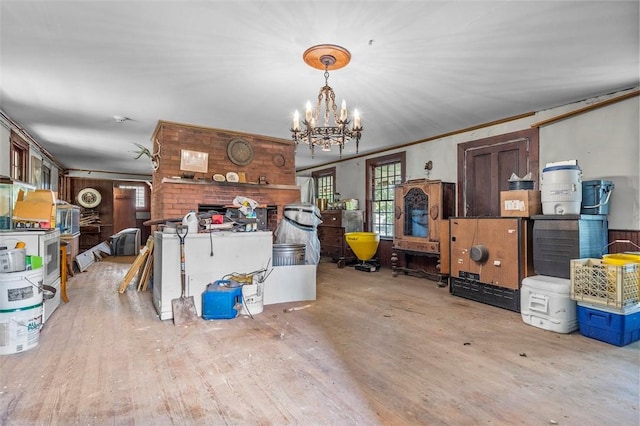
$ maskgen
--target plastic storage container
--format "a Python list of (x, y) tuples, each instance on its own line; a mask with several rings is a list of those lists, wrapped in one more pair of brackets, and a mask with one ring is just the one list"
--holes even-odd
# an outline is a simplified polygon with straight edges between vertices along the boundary
[(640, 303), (624, 311), (590, 304), (586, 304), (579, 302), (577, 307), (579, 327), (580, 333), (584, 336), (618, 346), (624, 346), (636, 341), (640, 340)]
[(541, 180), (541, 198), (543, 214), (563, 215), (564, 214), (579, 214), (581, 209), (582, 195), (582, 188), (581, 171), (578, 165), (555, 165), (557, 166), (544, 167)]
[(582, 200), (581, 213), (584, 214), (607, 215), (609, 212), (609, 205), (610, 197), (614, 187), (613, 183), (611, 181), (601, 180), (592, 180), (582, 182)]
[(596, 304), (605, 308), (626, 309), (631, 306), (637, 305), (639, 301), (638, 277), (640, 264), (632, 263), (617, 265), (608, 264), (599, 259), (573, 259), (571, 263), (571, 298), (576, 301)]
[(577, 303), (570, 299), (570, 280), (561, 278), (537, 275), (523, 279), (520, 291), (521, 301), (521, 314), (524, 322), (532, 326), (559, 333), (570, 333), (578, 329), (577, 310)]
[(223, 285), (231, 282), (223, 279), (212, 283), (208, 284), (205, 291), (202, 295), (202, 317), (207, 320), (218, 319), (230, 319), (235, 318), (238, 314), (238, 310), (235, 309), (236, 305), (240, 304), (242, 299), (242, 287), (227, 287)]

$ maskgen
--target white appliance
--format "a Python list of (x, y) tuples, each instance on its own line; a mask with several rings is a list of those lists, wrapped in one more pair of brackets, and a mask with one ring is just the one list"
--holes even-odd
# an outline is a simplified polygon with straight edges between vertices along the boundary
[[(193, 296), (198, 316), (202, 316), (202, 295), (207, 285), (232, 273), (247, 273), (260, 270), (268, 266), (269, 272), (264, 284), (263, 305), (316, 299), (316, 273), (317, 265), (272, 266), (273, 244), (272, 232), (260, 231), (257, 232), (223, 232), (188, 234), (185, 240), (185, 258), (186, 296)], [(180, 257), (179, 240), (175, 234), (154, 232), (154, 254), (153, 303), (161, 320), (173, 319), (171, 300), (181, 296)]]
[(24, 242), (27, 256), (38, 256), (42, 257), (43, 263), (43, 268), (44, 284), (52, 286), (56, 289), (55, 296), (51, 299), (45, 299), (43, 305), (43, 323), (47, 321), (50, 316), (60, 304), (60, 233), (58, 229), (46, 231), (38, 231), (34, 230), (10, 232), (0, 232), (0, 246), (4, 246), (13, 248), (19, 242)]
[[(185, 260), (186, 296), (193, 296), (198, 316), (202, 316), (202, 295), (207, 285), (232, 273), (248, 273), (260, 270), (269, 266), (272, 254), (272, 232), (258, 231), (256, 232), (220, 232), (189, 234), (185, 237)], [(173, 319), (171, 300), (181, 297), (180, 245), (177, 235), (159, 232), (154, 232), (154, 254), (153, 303), (161, 320)]]

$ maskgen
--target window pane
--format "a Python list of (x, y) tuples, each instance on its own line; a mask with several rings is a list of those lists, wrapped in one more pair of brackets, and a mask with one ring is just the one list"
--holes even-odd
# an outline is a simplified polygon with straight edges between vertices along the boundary
[(317, 198), (326, 199), (330, 202), (334, 202), (334, 189), (333, 176), (329, 175), (324, 176), (319, 176), (316, 178), (317, 184)]
[(374, 167), (372, 191), (372, 227), (373, 231), (379, 233), (381, 237), (393, 237), (394, 212), (394, 184), (401, 181), (401, 162), (394, 162)]

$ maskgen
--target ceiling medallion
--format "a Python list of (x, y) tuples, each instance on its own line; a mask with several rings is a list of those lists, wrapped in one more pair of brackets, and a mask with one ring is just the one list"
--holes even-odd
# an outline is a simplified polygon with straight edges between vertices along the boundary
[(229, 142), (227, 149), (227, 153), (230, 160), (233, 163), (240, 166), (245, 166), (251, 163), (253, 159), (253, 149), (250, 143), (243, 139), (234, 139)]
[[(301, 129), (299, 113), (295, 111), (291, 130), (293, 139), (297, 144), (304, 142), (310, 146), (312, 157), (314, 157), (314, 146), (320, 146), (323, 151), (331, 151), (331, 146), (338, 146), (341, 158), (345, 143), (355, 138), (357, 154), (362, 131), (361, 120), (356, 109), (353, 113), (353, 126), (349, 129), (351, 122), (348, 117), (346, 102), (342, 101), (341, 108), (339, 114), (335, 101), (335, 94), (333, 90), (328, 84), (329, 70), (344, 68), (350, 61), (351, 55), (348, 50), (340, 46), (328, 44), (314, 46), (306, 50), (303, 55), (303, 59), (311, 68), (324, 69), (325, 85), (320, 89), (315, 111), (312, 110), (311, 102), (307, 101), (305, 113)], [(331, 114), (333, 115), (333, 122), (329, 122)]]

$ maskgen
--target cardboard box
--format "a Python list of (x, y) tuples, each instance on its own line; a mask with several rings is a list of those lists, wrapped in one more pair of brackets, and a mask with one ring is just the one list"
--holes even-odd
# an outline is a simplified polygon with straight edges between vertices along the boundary
[(17, 229), (54, 229), (56, 225), (55, 194), (49, 190), (37, 190), (25, 196), (19, 195), (14, 208), (13, 215), (14, 227)]
[(500, 195), (501, 211), (501, 216), (506, 217), (529, 217), (540, 214), (542, 213), (541, 192), (537, 190), (512, 190), (510, 191), (501, 191)]

